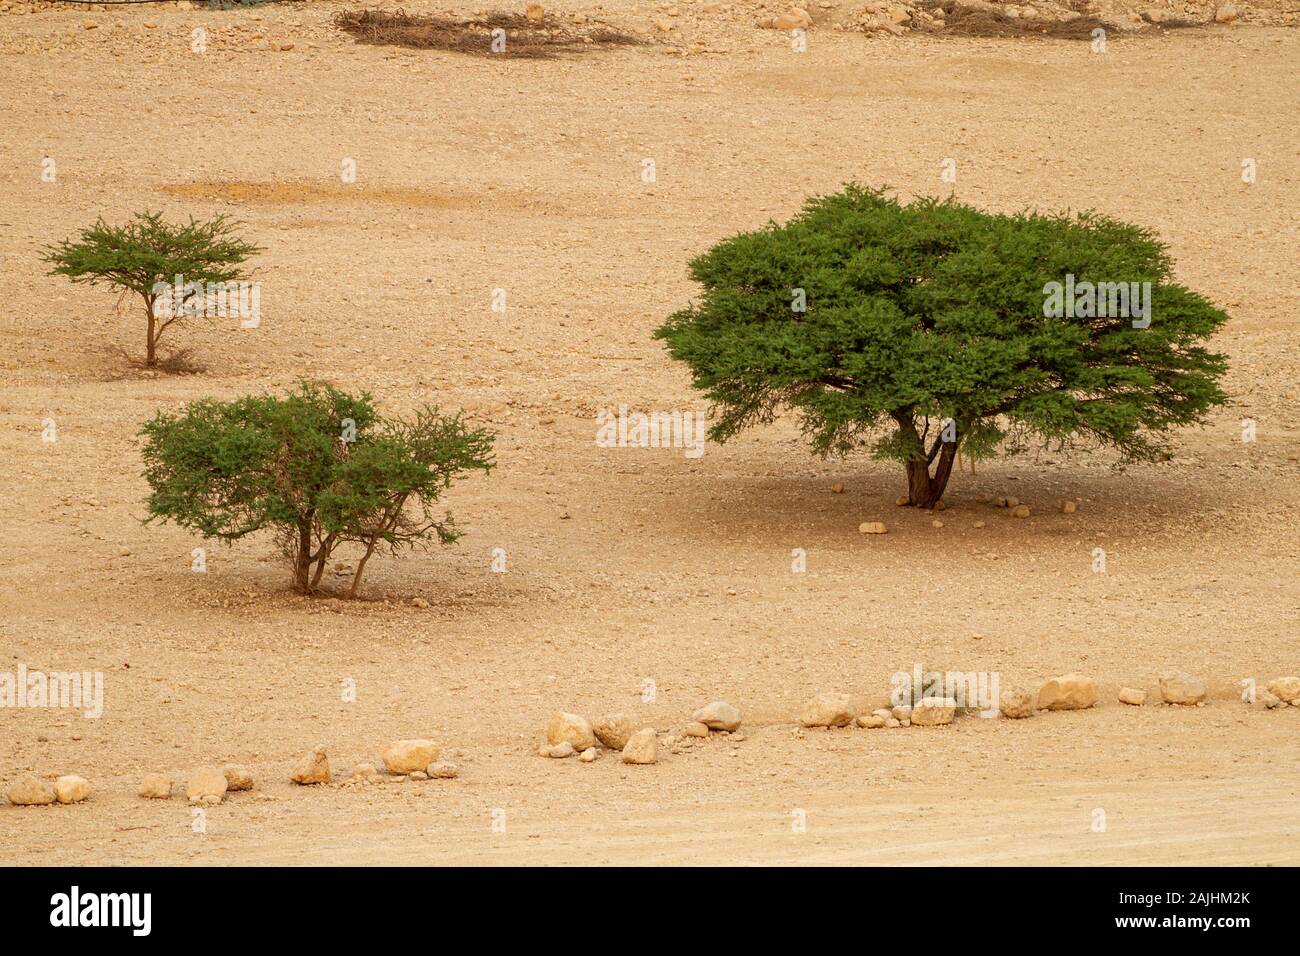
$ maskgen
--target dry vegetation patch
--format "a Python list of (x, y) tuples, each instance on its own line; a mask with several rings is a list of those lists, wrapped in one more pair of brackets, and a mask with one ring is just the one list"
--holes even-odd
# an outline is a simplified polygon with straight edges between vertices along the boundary
[[(372, 10), (341, 11), (334, 19), (334, 24), (363, 43), (443, 50), (475, 55), (541, 59), (592, 49), (641, 44), (641, 40), (598, 23), (587, 25), (568, 25), (546, 17), (535, 20), (521, 14), (493, 13), (468, 19), (408, 14), (401, 10), (391, 13)], [(505, 40), (496, 50), (493, 45), (494, 32)]]

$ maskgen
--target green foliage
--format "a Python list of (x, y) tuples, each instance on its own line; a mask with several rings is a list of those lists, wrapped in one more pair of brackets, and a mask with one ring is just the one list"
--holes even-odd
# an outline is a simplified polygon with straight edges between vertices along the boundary
[(179, 415), (159, 414), (143, 427), (145, 476), (152, 490), (148, 502), (149, 520), (168, 520), (208, 537), (231, 542), (259, 530), (272, 529), (293, 565), (295, 587), (305, 592), (316, 591), (329, 558), (339, 544), (354, 543), (363, 549), (348, 596), (355, 594), (368, 558), (381, 547), (395, 553), (434, 538), (447, 545), (458, 537), (451, 515), (437, 516), (432, 508), (454, 479), (471, 470), (489, 471), (493, 466), (491, 432), (469, 428), (460, 415), (446, 416), (426, 405), (410, 420), (380, 417), (368, 393), (353, 396), (328, 384), (303, 382), (285, 396), (248, 396), (227, 402), (206, 399), (190, 403)]
[(146, 366), (157, 365), (156, 346), (164, 331), (185, 314), (179, 308), (170, 316), (159, 320), (155, 313), (159, 285), (170, 285), (179, 274), (188, 282), (207, 284), (231, 282), (247, 277), (241, 264), (262, 249), (235, 236), (235, 224), (221, 214), (206, 223), (191, 218), (188, 224), (171, 225), (163, 221), (161, 213), (143, 212), (122, 226), (109, 226), (101, 219), (82, 231), (77, 241), (66, 240), (45, 250), (43, 259), (53, 266), (48, 274), (68, 276), (74, 283), (103, 284), (140, 295), (144, 303), (147, 320)]
[[(795, 410), (814, 449), (825, 456), (869, 445), (875, 456), (907, 463), (912, 504), (930, 505), (941, 495), (958, 447), (978, 458), (1032, 437), (1059, 448), (1080, 442), (1112, 446), (1128, 458), (1158, 459), (1165, 450), (1161, 433), (1175, 426), (1201, 422), (1207, 409), (1226, 401), (1218, 383), (1226, 361), (1198, 344), (1227, 320), (1224, 313), (1170, 278), (1171, 263), (1162, 244), (1146, 230), (1098, 215), (990, 214), (951, 200), (919, 199), (904, 205), (884, 192), (851, 184), (838, 194), (811, 199), (797, 218), (725, 240), (691, 262), (691, 275), (704, 287), (701, 301), (676, 313), (656, 332), (674, 358), (685, 361), (718, 413), (709, 437), (722, 442), (748, 426), (770, 422), (782, 407)], [(1149, 327), (1135, 329), (1132, 317), (1049, 317), (1045, 304), (1048, 283), (1063, 283), (1069, 274), (1076, 283), (1150, 283)], [(957, 440), (940, 440), (940, 422), (951, 419)], [(806, 312), (791, 309), (798, 288), (806, 294)]]

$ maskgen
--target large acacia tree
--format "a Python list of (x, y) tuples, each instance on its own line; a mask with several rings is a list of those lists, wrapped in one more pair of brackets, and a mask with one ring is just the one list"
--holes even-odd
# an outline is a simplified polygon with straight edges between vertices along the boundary
[(1037, 438), (1055, 447), (1087, 442), (1113, 447), (1129, 459), (1158, 459), (1165, 454), (1164, 433), (1172, 427), (1201, 422), (1207, 410), (1226, 401), (1218, 383), (1226, 360), (1201, 345), (1228, 317), (1204, 298), (1171, 280), (1171, 262), (1162, 244), (1147, 230), (1099, 215), (990, 214), (951, 200), (917, 199), (905, 205), (884, 192), (850, 184), (841, 193), (811, 199), (794, 219), (726, 239), (690, 263), (691, 275), (704, 289), (698, 302), (672, 315), (656, 332), (716, 407), (709, 437), (720, 442), (755, 424), (769, 423), (781, 409), (794, 409), (813, 448), (820, 454), (845, 454), (866, 444), (877, 457), (900, 461), (906, 467), (909, 503), (930, 508), (942, 497), (960, 450), (978, 458)]

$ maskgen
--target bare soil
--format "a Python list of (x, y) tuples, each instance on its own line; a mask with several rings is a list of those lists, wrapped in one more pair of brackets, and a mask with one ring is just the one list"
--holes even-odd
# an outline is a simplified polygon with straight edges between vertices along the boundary
[[(1096, 55), (1078, 41), (866, 36), (813, 25), (805, 54), (743, 13), (681, 2), (679, 15), (613, 0), (602, 7), (564, 6), (648, 42), (555, 59), (498, 59), (357, 43), (330, 23), (344, 5), (325, 3), (232, 10), (49, 11), (0, 19), (0, 290), (5, 302), (0, 384), (0, 669), (103, 670), (105, 711), (96, 721), (59, 709), (0, 709), (0, 779), (79, 772), (96, 788), (84, 805), (0, 809), (0, 863), (801, 863), (1294, 864), (1300, 861), (1300, 707), (1265, 713), (1239, 702), (1239, 680), (1300, 673), (1297, 518), (1300, 430), (1295, 224), (1300, 218), (1294, 76), (1300, 33), (1244, 23), (1130, 39)], [(786, 420), (690, 459), (679, 449), (604, 449), (594, 443), (598, 409), (693, 410), (704, 406), (650, 332), (695, 293), (684, 264), (722, 236), (795, 213), (804, 198), (852, 179), (1004, 209), (1095, 209), (1156, 228), (1171, 245), (1180, 277), (1233, 315), (1215, 346), (1230, 356), (1233, 405), (1180, 437), (1173, 462), (1118, 471), (1106, 454), (1032, 454), (955, 475), (942, 517), (894, 507), (903, 471), (865, 458), (817, 461)], [(191, 535), (144, 523), (137, 429), (160, 408), (286, 386), (302, 375), (370, 391), (395, 412), (425, 401), (464, 408), (499, 431), (498, 470), (453, 488), (447, 502), (468, 533), (455, 548), (369, 564), (362, 602), (298, 598), (268, 539), (209, 549), (207, 574), (191, 573)], [(113, 222), (147, 207), (178, 216), (233, 213), (261, 246), (262, 325), (197, 321), (174, 336), (207, 369), (198, 375), (150, 374), (116, 351), (143, 348), (136, 304), (44, 276), (38, 251), (101, 216)], [(1078, 670), (1101, 682), (1099, 707), (1018, 721), (963, 718), (945, 729), (797, 731), (793, 715), (814, 692), (840, 690), (883, 703), (894, 671), (925, 668), (999, 672), (1003, 688)], [(538, 758), (535, 746), (551, 711), (624, 712), (666, 731), (716, 697), (745, 712), (744, 740), (720, 737), (649, 767)], [(395, 737), (439, 738), (460, 778), (355, 789), (292, 787), (291, 761), (323, 743), (340, 778)], [(230, 761), (252, 766), (260, 786), (207, 811), (207, 833), (195, 834), (187, 803), (136, 798), (141, 776)], [(1211, 686), (1205, 708), (1121, 707), (1119, 686), (1147, 688), (1169, 667), (1193, 672)], [(1011, 494), (1034, 513), (1018, 521), (988, 501)], [(195, 28), (206, 28), (207, 53), (190, 52)], [(806, 551), (807, 572), (791, 573), (792, 549)], [(859, 535), (869, 520), (887, 522), (888, 535)], [(508, 573), (491, 572), (495, 548), (508, 555)], [(1257, 441), (1242, 442), (1242, 418), (1257, 422)]]

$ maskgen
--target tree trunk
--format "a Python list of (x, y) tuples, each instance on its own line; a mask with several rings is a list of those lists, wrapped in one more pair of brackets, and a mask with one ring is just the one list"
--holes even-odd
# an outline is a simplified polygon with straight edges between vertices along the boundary
[(347, 596), (350, 599), (355, 598), (357, 592), (364, 568), (366, 564), (373, 552), (377, 542), (377, 538), (372, 538), (368, 545), (364, 554), (359, 561)]
[[(905, 461), (908, 484), (908, 504), (915, 507), (932, 508), (940, 501), (948, 483), (959, 448), (961, 437), (954, 429), (954, 441), (943, 441), (941, 435), (927, 453), (911, 412), (906, 409), (893, 413), (901, 434), (915, 450), (912, 457)], [(930, 472), (930, 462), (937, 459), (934, 474)]]
[(310, 575), (312, 562), (311, 555), (311, 521), (299, 523), (298, 534), (298, 543), (295, 555), (294, 578), (295, 589), (301, 593), (308, 593), (311, 589)]
[(156, 340), (155, 329), (156, 321), (154, 311), (154, 299), (146, 299), (147, 323), (147, 334), (146, 367), (154, 367), (156, 363)]

